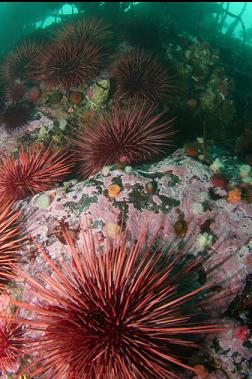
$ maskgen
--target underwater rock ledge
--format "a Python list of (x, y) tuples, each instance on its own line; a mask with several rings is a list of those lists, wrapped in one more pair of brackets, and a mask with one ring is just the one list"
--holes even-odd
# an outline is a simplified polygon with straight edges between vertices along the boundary
[[(27, 221), (27, 232), (45, 246), (50, 256), (59, 261), (70, 261), (69, 249), (61, 233), (62, 224), (66, 225), (74, 238), (78, 243), (80, 230), (86, 228), (88, 220), (101, 239), (105, 237), (105, 225), (108, 224), (112, 235), (115, 231), (116, 217), (123, 218), (129, 229), (131, 240), (137, 240), (143, 222), (147, 219), (149, 240), (153, 237), (159, 228), (162, 228), (161, 236), (166, 243), (183, 240), (188, 244), (188, 254), (204, 256), (210, 251), (211, 259), (205, 261), (205, 268), (215, 267), (214, 277), (217, 283), (221, 283), (223, 296), (221, 301), (213, 301), (212, 312), (219, 314), (226, 312), (232, 301), (244, 290), (248, 275), (252, 273), (251, 258), (251, 227), (252, 209), (250, 205), (243, 201), (233, 204), (227, 201), (224, 189), (214, 188), (210, 180), (212, 174), (211, 170), (200, 162), (184, 155), (182, 150), (177, 150), (173, 155), (155, 163), (119, 169), (115, 167), (105, 167), (101, 173), (82, 182), (65, 182), (63, 187), (57, 188), (20, 201), (18, 205)], [(220, 348), (227, 344), (221, 335), (206, 339), (211, 356), (228, 370), (230, 369), (234, 378), (241, 378), (241, 361), (248, 372), (250, 348), (240, 340), (232, 345), (232, 350), (216, 357), (216, 345)], [(51, 271), (31, 243), (27, 245), (24, 257), (24, 269), (33, 276), (42, 271)], [(34, 300), (32, 293), (24, 287), (23, 300), (28, 301)], [(239, 324), (233, 323), (230, 332), (232, 338)]]
[[(193, 248), (194, 254), (204, 254), (208, 247), (212, 248), (214, 260), (216, 265), (227, 258), (218, 271), (216, 280), (225, 280), (234, 296), (244, 288), (246, 276), (252, 269), (248, 262), (249, 252), (248, 246), (251, 235), (251, 224), (252, 210), (250, 205), (243, 201), (233, 205), (220, 195), (223, 190), (213, 188), (210, 181), (211, 171), (201, 163), (182, 155), (179, 150), (171, 156), (159, 162), (135, 167), (128, 173), (123, 170), (111, 169), (106, 172), (107, 177), (100, 174), (78, 183), (65, 183), (64, 187), (52, 190), (25, 200), (19, 203), (25, 218), (29, 221), (28, 232), (42, 242), (46, 242), (49, 251), (59, 258), (63, 259), (61, 250), (64, 245), (53, 234), (62, 222), (78, 235), (78, 230), (84, 227), (87, 216), (93, 221), (92, 227), (103, 234), (105, 224), (110, 224), (112, 229), (117, 217), (122, 215), (129, 228), (132, 240), (136, 240), (144, 219), (148, 220), (150, 239), (161, 226), (162, 236), (165, 241), (190, 237), (190, 244)], [(223, 301), (224, 311), (232, 299), (232, 297)], [(34, 270), (36, 266), (36, 260), (30, 269)], [(215, 191), (214, 200), (212, 194), (211, 190)]]
[[(117, 216), (123, 216), (127, 223), (132, 240), (137, 240), (139, 231), (144, 220), (148, 220), (149, 239), (153, 236), (160, 226), (162, 229), (162, 237), (166, 242), (184, 238), (190, 240), (190, 253), (204, 256), (209, 248), (212, 253), (211, 266), (216, 266), (215, 273), (216, 282), (221, 282), (226, 294), (220, 302), (216, 302), (216, 310), (225, 312), (230, 304), (244, 289), (248, 274), (252, 272), (250, 261), (251, 227), (252, 207), (245, 202), (230, 204), (222, 194), (222, 190), (213, 188), (210, 179), (212, 173), (204, 164), (187, 157), (179, 150), (171, 156), (159, 162), (121, 170), (114, 168), (107, 168), (100, 174), (78, 183), (65, 183), (64, 187), (42, 193), (18, 203), (29, 223), (28, 232), (40, 242), (44, 243), (51, 257), (60, 261), (69, 261), (70, 257), (68, 247), (60, 234), (60, 223), (67, 225), (73, 236), (78, 240), (79, 230), (85, 228), (87, 218), (92, 221), (92, 228), (98, 232), (101, 237), (105, 235), (105, 224), (109, 224), (113, 233)], [(240, 378), (241, 372), (248, 372), (248, 358), (251, 352), (239, 339), (230, 346), (230, 350), (225, 351), (226, 334), (206, 339), (210, 354), (228, 371), (232, 372), (233, 378)], [(28, 246), (26, 256), (32, 258), (32, 265), (29, 261), (25, 262), (25, 268), (32, 276), (48, 268), (42, 259), (34, 250), (33, 245)], [(24, 289), (24, 300), (31, 300), (32, 293)], [(232, 339), (238, 324), (230, 328), (231, 339)], [(215, 346), (217, 346), (225, 352), (216, 356)]]

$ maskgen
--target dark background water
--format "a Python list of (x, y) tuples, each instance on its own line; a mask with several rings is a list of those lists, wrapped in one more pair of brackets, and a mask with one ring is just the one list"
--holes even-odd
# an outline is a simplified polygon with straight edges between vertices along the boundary
[[(127, 2), (121, 3), (100, 2), (95, 3), (89, 2), (75, 2), (71, 3), (61, 2), (4, 2), (0, 4), (0, 28), (1, 52), (5, 51), (12, 47), (19, 39), (36, 28), (45, 27), (55, 22), (59, 22), (70, 14), (75, 14), (79, 12), (89, 14), (97, 14), (104, 16), (110, 12), (112, 15), (127, 12), (132, 12), (133, 7), (135, 12), (143, 11), (147, 13), (150, 11), (157, 16), (161, 17), (164, 10), (168, 13), (170, 12), (172, 17), (183, 24), (185, 28), (192, 27), (195, 20), (202, 18), (201, 22), (207, 24), (212, 15), (216, 16), (222, 7), (238, 16), (243, 9), (245, 3), (245, 9), (242, 15), (242, 19), (246, 28), (249, 32), (247, 42), (251, 42), (252, 34), (250, 30), (252, 23), (251, 17), (252, 13), (252, 3), (237, 2), (229, 3), (182, 3), (165, 3), (152, 2), (148, 3), (144, 2), (138, 3)], [(222, 32), (227, 32), (228, 28), (235, 19), (228, 14), (223, 25)], [(241, 38), (242, 36), (242, 28), (239, 21), (234, 31), (234, 35)]]

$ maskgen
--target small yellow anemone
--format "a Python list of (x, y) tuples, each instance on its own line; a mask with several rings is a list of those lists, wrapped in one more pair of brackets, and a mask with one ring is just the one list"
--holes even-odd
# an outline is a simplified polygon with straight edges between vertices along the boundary
[(108, 188), (108, 193), (109, 197), (113, 198), (118, 196), (119, 195), (121, 191), (121, 187), (117, 184), (111, 184)]
[(232, 203), (236, 203), (240, 201), (241, 199), (241, 191), (236, 187), (234, 188), (228, 192), (228, 195), (227, 200)]

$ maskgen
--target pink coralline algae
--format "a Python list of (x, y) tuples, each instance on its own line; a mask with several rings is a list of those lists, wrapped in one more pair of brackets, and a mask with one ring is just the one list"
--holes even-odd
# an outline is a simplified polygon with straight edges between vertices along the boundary
[[(251, 342), (252, 337), (251, 334), (246, 326), (240, 326), (229, 320), (224, 320), (227, 324), (227, 328), (221, 333), (215, 336), (207, 337), (206, 344), (212, 357), (215, 361), (223, 369), (223, 378), (246, 379), (251, 378), (252, 372), (250, 364), (252, 355)], [(248, 341), (243, 341), (245, 337)]]
[[(248, 253), (241, 254), (240, 250), (246, 243), (251, 233), (252, 208), (244, 202), (234, 205), (223, 199), (217, 201), (209, 199), (205, 211), (199, 214), (193, 212), (192, 203), (201, 202), (201, 193), (207, 193), (212, 186), (209, 180), (211, 174), (206, 167), (190, 158), (181, 156), (176, 152), (173, 156), (155, 164), (149, 165), (147, 169), (133, 169), (132, 174), (126, 174), (123, 170), (111, 169), (111, 174), (105, 179), (101, 174), (73, 186), (67, 193), (62, 189), (55, 189), (56, 194), (48, 210), (42, 210), (37, 207), (36, 202), (39, 195), (21, 203), (24, 212), (33, 215), (29, 223), (33, 225), (32, 232), (33, 237), (39, 234), (44, 241), (48, 241), (48, 231), (52, 225), (64, 220), (68, 222), (71, 227), (77, 227), (87, 215), (92, 218), (95, 225), (100, 226), (115, 222), (117, 216), (122, 213), (129, 222), (129, 226), (132, 239), (137, 239), (139, 229), (145, 217), (154, 227), (150, 226), (150, 237), (155, 234), (155, 229), (162, 227), (163, 238), (168, 241), (176, 238), (172, 226), (178, 220), (177, 210), (183, 211), (188, 227), (188, 233), (192, 247), (199, 233), (207, 232), (214, 235), (212, 264), (219, 263), (226, 258), (230, 258), (219, 268), (221, 279), (228, 277), (230, 281), (227, 285), (230, 289), (234, 283), (236, 289), (242, 289), (247, 274), (251, 271), (251, 267), (245, 263)], [(118, 184), (124, 190), (115, 198), (109, 197), (108, 186)], [(155, 181), (156, 190), (152, 193), (147, 192), (145, 186), (151, 180)], [(207, 226), (203, 224), (209, 224), (208, 230), (204, 230)], [(181, 175), (175, 174), (180, 171)], [(194, 250), (194, 255), (198, 253)]]

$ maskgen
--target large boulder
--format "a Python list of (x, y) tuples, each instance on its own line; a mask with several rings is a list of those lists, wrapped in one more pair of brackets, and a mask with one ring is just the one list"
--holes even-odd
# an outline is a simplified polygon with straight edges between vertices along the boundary
[[(171, 242), (182, 241), (189, 254), (200, 255), (203, 259), (205, 270), (216, 281), (216, 289), (211, 306), (211, 312), (219, 315), (225, 313), (233, 300), (242, 294), (248, 275), (252, 270), (251, 261), (252, 207), (243, 201), (233, 204), (227, 201), (225, 190), (213, 188), (210, 180), (211, 174), (209, 168), (200, 162), (184, 156), (183, 152), (178, 150), (171, 156), (159, 162), (135, 167), (117, 168), (104, 168), (102, 173), (82, 182), (70, 182), (61, 187), (19, 202), (26, 221), (27, 232), (41, 243), (45, 245), (51, 257), (60, 261), (70, 261), (69, 249), (62, 237), (61, 226), (64, 222), (78, 242), (80, 230), (91, 225), (102, 239), (105, 235), (105, 227), (107, 223), (112, 234), (115, 230), (117, 217), (127, 223), (132, 241), (138, 239), (140, 229), (146, 223), (148, 230), (148, 238), (151, 239), (159, 229), (161, 239), (167, 246)], [(225, 350), (222, 334), (206, 341), (207, 346), (214, 360), (219, 366), (223, 365), (228, 377), (241, 378), (239, 370), (233, 365), (233, 354), (238, 355), (248, 368), (249, 346), (238, 343), (232, 346), (232, 354), (218, 354), (213, 348), (213, 338)], [(24, 267), (32, 275), (49, 269), (31, 242), (24, 252)], [(31, 300), (32, 295), (26, 288), (23, 293), (24, 300)]]

